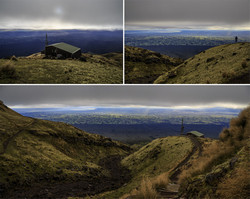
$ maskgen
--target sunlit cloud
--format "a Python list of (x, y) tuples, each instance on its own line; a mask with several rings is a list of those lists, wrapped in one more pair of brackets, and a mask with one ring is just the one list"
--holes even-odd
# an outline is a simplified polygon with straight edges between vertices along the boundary
[(126, 30), (141, 30), (160, 29), (186, 29), (205, 30), (250, 30), (250, 22), (248, 23), (241, 24), (237, 25), (225, 24), (217, 24), (209, 22), (203, 22), (203, 23), (192, 21), (186, 21), (182, 22), (174, 21), (154, 21), (142, 22), (138, 22), (134, 21), (136, 22), (127, 23), (126, 26)]
[(119, 30), (123, 28), (122, 25), (102, 25), (82, 24), (75, 24), (67, 22), (63, 22), (63, 21), (57, 18), (50, 18), (52, 19), (42, 20), (38, 20), (34, 21), (32, 20), (28, 21), (16, 20), (9, 20), (6, 22), (4, 21), (0, 22), (0, 29), (25, 29), (44, 30), (51, 30), (70, 29), (89, 30)]
[(244, 109), (248, 106), (247, 104), (243, 104), (223, 103), (211, 103), (213, 104), (208, 104), (204, 105), (200, 104), (201, 105), (191, 105), (163, 106), (158, 106), (152, 105), (154, 106), (149, 105), (131, 104), (124, 105), (114, 104), (98, 104), (91, 106), (73, 106), (65, 104), (45, 104), (25, 105), (19, 105), (9, 106), (13, 109), (41, 109), (54, 108), (70, 110), (75, 111), (79, 111), (94, 110), (97, 108), (130, 108), (141, 109), (139, 108), (148, 109), (175, 109), (179, 110), (190, 109), (196, 110), (199, 109), (220, 108), (240, 109)]

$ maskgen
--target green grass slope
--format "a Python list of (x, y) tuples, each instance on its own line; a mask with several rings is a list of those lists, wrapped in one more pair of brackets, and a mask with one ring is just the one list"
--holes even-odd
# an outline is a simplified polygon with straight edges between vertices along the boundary
[(171, 57), (164, 55), (148, 50), (140, 48), (128, 46), (125, 46), (125, 82), (129, 84), (131, 83), (140, 84), (152, 83), (161, 75), (170, 70), (174, 68), (178, 65), (182, 63), (182, 59), (172, 58)]
[(122, 165), (130, 170), (132, 178), (128, 183), (117, 190), (107, 193), (99, 195), (95, 198), (118, 198), (125, 194), (127, 194), (133, 190), (133, 189), (138, 188), (143, 178), (152, 178), (169, 171), (176, 166), (180, 162), (191, 152), (193, 146), (191, 141), (186, 137), (170, 136), (165, 138), (159, 138), (155, 140), (144, 146), (137, 151), (130, 155), (126, 157), (122, 160)]
[(245, 42), (243, 43), (227, 44), (211, 48), (198, 54), (193, 57), (188, 59), (183, 63), (177, 67), (165, 73), (159, 77), (153, 82), (156, 84), (216, 84), (239, 83), (250, 83), (250, 42)]
[[(64, 123), (47, 121), (24, 117), (10, 109), (0, 102), (0, 193), (0, 198), (20, 198), (29, 197), (41, 198), (56, 197), (63, 198), (71, 196), (83, 196), (87, 194), (93, 194), (119, 187), (124, 181), (115, 176), (116, 172), (121, 174), (125, 171), (118, 165), (121, 158), (129, 153), (130, 147), (102, 136), (87, 133), (72, 126)], [(112, 167), (107, 166), (111, 161)]]
[(111, 53), (100, 55), (83, 54), (82, 56), (85, 61), (75, 60), (58, 60), (42, 59), (43, 57), (40, 53), (25, 57), (21, 57), (16, 59), (8, 60), (4, 59), (0, 59), (0, 83), (4, 84), (7, 83), (26, 83), (39, 84), (43, 83), (58, 84), (121, 84), (123, 81), (123, 74), (122, 53)]

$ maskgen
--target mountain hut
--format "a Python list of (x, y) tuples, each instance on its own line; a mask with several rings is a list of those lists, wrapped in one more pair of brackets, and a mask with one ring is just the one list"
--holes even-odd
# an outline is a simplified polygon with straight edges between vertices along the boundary
[(45, 48), (45, 53), (46, 57), (50, 57), (65, 58), (80, 58), (81, 54), (81, 49), (79, 48), (66, 43), (60, 42), (62, 43), (57, 43), (49, 45), (48, 44)]

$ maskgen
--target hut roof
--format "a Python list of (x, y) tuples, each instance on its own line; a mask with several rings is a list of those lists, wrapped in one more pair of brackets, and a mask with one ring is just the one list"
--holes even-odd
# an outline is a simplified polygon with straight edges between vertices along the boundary
[(79, 50), (81, 49), (79, 48), (66, 43), (62, 42), (61, 43), (57, 43), (49, 45), (49, 46), (53, 46), (62, 50), (66, 51), (70, 53), (74, 53)]
[(205, 135), (197, 131), (191, 131), (186, 134), (192, 134), (198, 137), (201, 137)]

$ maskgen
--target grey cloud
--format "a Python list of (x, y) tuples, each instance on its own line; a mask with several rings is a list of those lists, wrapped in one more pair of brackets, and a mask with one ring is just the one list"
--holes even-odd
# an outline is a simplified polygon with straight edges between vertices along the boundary
[(214, 103), (229, 103), (246, 105), (249, 103), (250, 91), (250, 86), (0, 86), (0, 100), (4, 101), (4, 103), (10, 106), (17, 105), (23, 105), (27, 106), (43, 104), (62, 104), (65, 106), (112, 106), (116, 105), (120, 106), (129, 105), (156, 106), (185, 106), (208, 105)]
[(0, 0), (0, 23), (7, 23), (10, 21), (23, 19), (23, 22), (35, 21), (33, 22), (39, 21), (46, 21), (50, 22), (49, 19), (56, 19), (66, 23), (69, 23), (78, 25), (82, 25), (86, 24), (91, 25), (98, 25), (105, 26), (109, 25), (118, 26), (122, 26), (123, 17), (122, 14), (123, 8), (123, 4), (122, 0), (52, 0), (54, 1), (46, 0), (37, 0), (33, 1), (29, 0)]
[(160, 22), (164, 22), (167, 27), (169, 22), (174, 22), (177, 26), (180, 25), (189, 23), (189, 26), (196, 25), (211, 24), (215, 26), (237, 26), (249, 24), (250, 20), (250, 1), (248, 0), (183, 0), (126, 0), (126, 26), (136, 25), (140, 25), (140, 23), (148, 23), (148, 26), (152, 26), (156, 25)]

